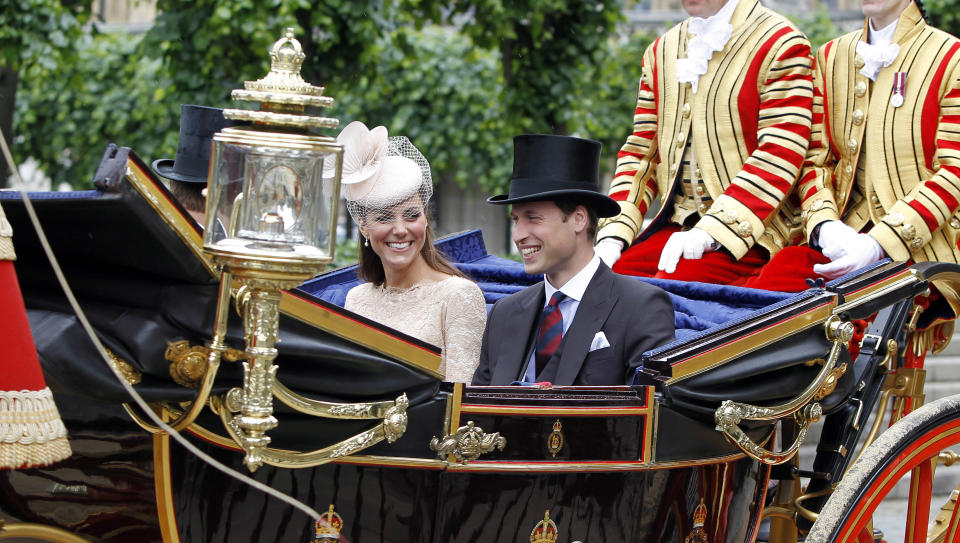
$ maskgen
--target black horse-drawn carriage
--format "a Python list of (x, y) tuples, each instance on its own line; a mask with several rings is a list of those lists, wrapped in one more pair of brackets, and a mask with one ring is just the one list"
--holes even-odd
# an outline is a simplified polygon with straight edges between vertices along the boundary
[[(441, 382), (439, 349), (358, 316), (339, 307), (356, 276), (352, 267), (325, 274), (281, 294), (275, 429), (253, 477), (323, 513), (321, 522), (207, 465), (172, 440), (136, 407), (109, 365), (120, 371), (156, 412), (200, 449), (224, 463), (245, 471), (239, 429), (232, 423), (242, 382), (244, 329), (235, 313), (218, 326), (219, 269), (202, 250), (199, 228), (130, 149), (109, 147), (95, 176), (95, 191), (33, 194), (33, 203), (68, 280), (109, 355), (106, 362), (87, 337), (57, 284), (18, 193), (0, 192), (0, 202), (14, 227), (18, 274), (44, 370), (70, 434), (74, 456), (50, 467), (0, 473), (0, 535), (55, 541), (519, 541), (601, 542), (684, 541), (874, 541), (873, 511), (904, 473), (913, 473), (907, 521), (910, 540), (958, 541), (956, 498), (946, 504), (940, 523), (928, 523), (935, 468), (957, 459), (946, 449), (960, 441), (960, 400), (949, 398), (917, 410), (923, 399), (923, 353), (943, 348), (952, 332), (951, 312), (939, 294), (960, 287), (960, 267), (943, 264), (882, 263), (797, 294), (654, 280), (672, 295), (679, 339), (646, 355), (631, 387), (474, 387)], [(536, 280), (515, 263), (486, 254), (479, 232), (468, 232), (440, 241), (442, 248), (481, 285), (489, 303)], [(812, 467), (801, 469), (795, 455), (812, 422), (823, 418), (823, 427)], [(872, 442), (885, 418), (871, 429), (868, 418), (892, 403), (901, 422), (882, 434), (853, 467), (865, 438)], [(220, 370), (213, 373), (206, 344), (218, 329), (226, 346)], [(242, 307), (244, 294), (225, 289)]]

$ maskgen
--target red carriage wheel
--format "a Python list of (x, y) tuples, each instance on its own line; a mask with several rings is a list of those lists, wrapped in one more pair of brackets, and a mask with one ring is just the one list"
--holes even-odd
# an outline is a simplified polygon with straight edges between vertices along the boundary
[(902, 419), (886, 431), (874, 442), (841, 480), (808, 535), (806, 542), (856, 542), (873, 541), (874, 514), (885, 499), (889, 498), (899, 479), (906, 477), (910, 483), (905, 518), (899, 521), (904, 530), (904, 541), (911, 543), (942, 541), (960, 543), (960, 508), (956, 499), (948, 502), (935, 522), (931, 522), (938, 511), (930, 507), (937, 465), (944, 462), (952, 464), (956, 456), (947, 449), (960, 443), (960, 394), (933, 402), (918, 409)]

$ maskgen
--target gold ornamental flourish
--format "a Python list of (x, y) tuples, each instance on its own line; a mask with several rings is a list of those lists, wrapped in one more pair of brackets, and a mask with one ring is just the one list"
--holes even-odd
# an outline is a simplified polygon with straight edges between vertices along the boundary
[[(285, 468), (304, 468), (318, 466), (356, 453), (383, 441), (390, 443), (397, 441), (406, 431), (408, 420), (407, 409), (409, 404), (405, 393), (395, 400), (395, 405), (386, 413), (381, 423), (370, 429), (345, 440), (320, 449), (308, 452), (296, 452), (277, 449), (264, 446), (255, 451), (259, 465), (265, 464)], [(249, 432), (245, 433), (239, 423), (241, 417), (232, 415), (231, 411), (241, 408), (240, 402), (230, 397), (242, 396), (240, 389), (232, 389), (225, 399), (217, 397), (211, 399), (211, 408), (220, 415), (221, 420), (230, 438), (242, 446)]]
[[(846, 348), (853, 335), (854, 329), (853, 325), (833, 315), (824, 323), (826, 338), (834, 343), (826, 361), (816, 377), (798, 396), (783, 404), (769, 407), (758, 406), (727, 400), (715, 411), (716, 430), (722, 432), (725, 438), (755, 460), (770, 465), (781, 464), (794, 456), (805, 439), (810, 423), (818, 420), (822, 414), (822, 407), (817, 401), (817, 394), (823, 394), (829, 387), (829, 379), (839, 379), (837, 362), (841, 351)], [(753, 442), (745, 432), (738, 426), (743, 419), (759, 421), (777, 421), (792, 415), (799, 428), (796, 441), (781, 452), (770, 451)]]
[[(169, 342), (164, 356), (167, 361), (171, 362), (169, 372), (174, 381), (187, 388), (198, 388), (207, 372), (212, 349), (198, 345), (192, 347), (187, 339), (173, 342)], [(229, 362), (235, 362), (248, 358), (245, 352), (236, 349), (228, 348), (220, 355)]]
[(465, 464), (470, 461), (478, 459), (481, 455), (489, 453), (496, 449), (502, 451), (505, 447), (506, 439), (497, 432), (488, 435), (482, 428), (476, 426), (473, 421), (468, 421), (467, 425), (459, 427), (455, 434), (448, 435), (443, 438), (433, 437), (429, 445), (430, 449), (436, 451), (441, 459), (446, 458), (452, 454), (458, 463)]
[(142, 378), (142, 373), (112, 351), (107, 349), (111, 366), (115, 368), (124, 378), (130, 385), (135, 385), (141, 382)]

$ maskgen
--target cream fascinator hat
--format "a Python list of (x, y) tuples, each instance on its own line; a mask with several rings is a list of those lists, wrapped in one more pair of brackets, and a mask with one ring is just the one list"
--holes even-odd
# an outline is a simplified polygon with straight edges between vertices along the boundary
[(432, 179), (429, 163), (410, 141), (404, 136), (388, 137), (388, 130), (382, 125), (369, 130), (362, 122), (354, 121), (342, 130), (337, 139), (344, 149), (341, 183), (348, 210), (355, 221), (360, 222), (368, 214), (387, 210), (415, 196), (419, 196), (425, 208), (433, 192)]

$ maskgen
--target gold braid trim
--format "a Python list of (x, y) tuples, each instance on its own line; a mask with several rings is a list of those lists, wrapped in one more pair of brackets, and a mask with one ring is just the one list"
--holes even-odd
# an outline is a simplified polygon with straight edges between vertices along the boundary
[(49, 388), (37, 391), (0, 391), (0, 469), (14, 469), (24, 467), (47, 465), (68, 457), (71, 451), (67, 438), (67, 431), (60, 417)]
[(12, 238), (8, 237), (0, 237), (0, 260), (16, 260), (16, 256), (14, 251), (14, 247), (12, 242)]
[(13, 233), (12, 228), (9, 222), (6, 218), (2, 208), (0, 208), (0, 260), (16, 260), (12, 238)]

